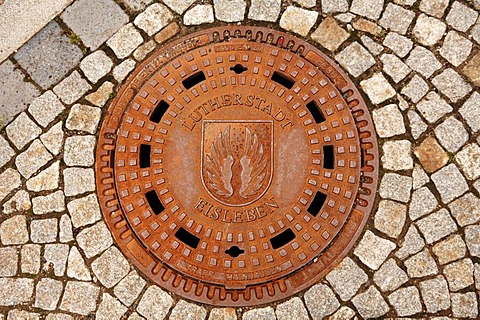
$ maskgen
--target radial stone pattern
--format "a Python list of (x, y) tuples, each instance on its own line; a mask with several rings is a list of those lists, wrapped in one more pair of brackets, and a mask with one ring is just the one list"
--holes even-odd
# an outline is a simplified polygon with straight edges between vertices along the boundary
[(248, 306), (264, 304), (285, 298), (316, 283), (347, 253), (361, 233), (373, 206), (378, 176), (378, 148), (371, 118), (362, 97), (347, 76), (328, 57), (306, 42), (287, 34), (259, 27), (231, 27), (202, 30), (177, 40), (160, 49), (136, 69), (124, 84), (111, 105), (102, 125), (96, 154), (97, 190), (103, 215), (120, 249), (146, 276), (171, 292), (202, 303), (225, 306)]

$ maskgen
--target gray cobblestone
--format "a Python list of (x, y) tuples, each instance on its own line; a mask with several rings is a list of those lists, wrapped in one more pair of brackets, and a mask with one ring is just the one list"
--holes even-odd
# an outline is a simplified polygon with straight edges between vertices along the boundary
[(419, 283), (421, 295), (428, 313), (433, 313), (450, 308), (450, 297), (448, 288), (448, 284), (443, 276), (437, 276), (436, 278), (428, 280), (423, 281)]
[(465, 293), (451, 293), (451, 301), (452, 313), (454, 317), (463, 318), (478, 318), (478, 308), (477, 297), (474, 292), (469, 292)]
[(154, 35), (157, 32), (167, 26), (169, 22), (173, 19), (173, 15), (169, 9), (165, 6), (159, 3), (155, 3), (151, 5), (145, 10), (141, 13), (135, 18), (134, 23), (137, 27), (143, 30), (150, 36)]
[(421, 46), (416, 46), (411, 52), (409, 56), (406, 61), (407, 65), (408, 65), (414, 70), (418, 72), (425, 77), (428, 78), (437, 70), (441, 68), (442, 64), (438, 60), (431, 51)]
[(480, 226), (478, 225), (470, 225), (472, 226), (467, 226), (465, 229), (465, 239), (467, 246), (468, 250), (472, 256), (479, 257), (480, 257)]
[(360, 86), (367, 95), (373, 104), (378, 104), (383, 102), (395, 96), (396, 93), (394, 89), (390, 84), (385, 78), (382, 73), (375, 73), (373, 76), (367, 79), (360, 82)]
[(83, 79), (77, 71), (75, 71), (53, 88), (54, 93), (66, 104), (71, 104), (81, 98), (85, 93), (91, 89), (91, 87), (85, 79)]
[(41, 246), (34, 244), (26, 244), (21, 247), (21, 267), (20, 269), (22, 273), (34, 274), (38, 274), (40, 270), (41, 262)]
[(37, 139), (31, 144), (27, 150), (22, 153), (16, 158), (15, 163), (20, 174), (26, 178), (29, 178), (52, 159), (52, 156), (40, 141), (41, 140)]
[(48, 278), (42, 278), (38, 283), (36, 287), (35, 296), (35, 307), (40, 308), (46, 310), (55, 310), (57, 306), (63, 290), (63, 285), (61, 281), (56, 280)]
[(113, 63), (111, 59), (106, 55), (104, 51), (96, 51), (84, 58), (80, 64), (80, 67), (89, 81), (95, 83), (104, 76), (112, 69)]
[(388, 259), (374, 275), (373, 280), (379, 287), (382, 292), (397, 290), (396, 289), (408, 281), (409, 279), (407, 275), (396, 263), (394, 259)]
[(110, 232), (104, 222), (101, 221), (91, 227), (82, 230), (76, 237), (77, 242), (87, 258), (91, 258), (103, 252), (113, 244), (113, 240), (111, 236)]
[(215, 15), (218, 20), (228, 22), (232, 22), (243, 21), (244, 19), (246, 8), (246, 2), (243, 0), (213, 0), (214, 6)]
[(442, 18), (447, 7), (448, 7), (449, 1), (447, 0), (421, 0), (420, 2), (419, 9), (424, 12), (430, 15), (438, 18)]
[(457, 67), (465, 61), (468, 57), (472, 49), (472, 43), (468, 40), (454, 31), (450, 31), (445, 38), (442, 46), (439, 51), (442, 56), (453, 65)]
[(74, 279), (86, 281), (91, 281), (91, 275), (89, 270), (86, 265), (84, 260), (76, 246), (72, 246), (69, 253), (67, 261), (67, 276)]
[(351, 44), (334, 57), (352, 76), (357, 77), (366, 71), (376, 63), (372, 55), (362, 46), (358, 42), (354, 42)]
[(406, 203), (410, 198), (410, 193), (412, 185), (412, 181), (411, 177), (401, 175), (393, 173), (386, 173), (383, 177), (380, 186), (379, 192), (380, 196), (386, 199), (390, 199)]
[(32, 102), (28, 109), (29, 112), (39, 124), (43, 127), (47, 127), (59, 114), (65, 110), (65, 108), (54, 93), (51, 91), (47, 91)]
[(424, 248), (425, 244), (424, 240), (421, 238), (419, 233), (416, 227), (412, 224), (409, 228), (404, 238), (399, 245), (399, 249), (395, 254), (398, 258), (403, 259), (422, 250)]
[(360, 314), (364, 318), (377, 318), (382, 316), (388, 312), (390, 308), (383, 298), (381, 294), (374, 286), (370, 286), (366, 291), (354, 297), (352, 301), (355, 306)]
[(40, 191), (53, 190), (58, 188), (59, 174), (59, 170), (60, 162), (56, 161), (44, 170), (35, 176), (29, 179), (26, 184), (28, 190), (38, 192)]
[(434, 254), (436, 255), (440, 264), (445, 264), (459, 259), (464, 257), (466, 253), (466, 247), (465, 243), (462, 239), (458, 234), (454, 234), (442, 241), (437, 243), (432, 249)]
[(197, 5), (190, 9), (186, 12), (184, 16), (183, 21), (185, 25), (199, 25), (214, 22), (214, 14), (212, 5)]
[(474, 283), (473, 272), (474, 274), (474, 266), (471, 260), (469, 258), (454, 262), (444, 266), (443, 272), (448, 282), (450, 291), (458, 291), (467, 287)]
[(470, 192), (460, 198), (450, 203), (449, 206), (451, 212), (453, 216), (461, 227), (472, 224), (477, 223), (480, 219), (480, 199), (474, 195)]
[(0, 225), (0, 240), (3, 245), (15, 245), (24, 244), (29, 241), (29, 234), (27, 229), (26, 216), (22, 215), (17, 215), (4, 220)]
[(431, 91), (415, 106), (420, 112), (425, 119), (430, 123), (434, 123), (438, 120), (443, 116), (453, 111), (453, 108), (435, 92)]
[[(185, 319), (200, 320), (204, 320), (207, 314), (207, 310), (203, 307), (199, 305), (185, 301), (186, 300), (180, 300), (174, 307), (168, 320), (181, 320)], [(272, 311), (273, 313), (273, 308)]]
[(107, 41), (107, 45), (111, 48), (119, 59), (125, 58), (131, 54), (143, 41), (143, 38), (138, 30), (134, 27), (132, 23), (130, 23), (124, 26)]
[(128, 275), (121, 280), (114, 288), (114, 292), (118, 299), (127, 306), (131, 306), (138, 297), (145, 286), (147, 282), (141, 277), (140, 277), (136, 271), (131, 271)]
[(406, 215), (406, 206), (403, 204), (388, 200), (381, 200), (379, 204), (378, 209), (375, 215), (374, 221), (374, 225), (376, 229), (393, 238), (397, 238), (401, 234), (403, 227), (405, 223)]
[(402, 81), (412, 70), (395, 55), (391, 54), (383, 54), (380, 58), (383, 64), (383, 71), (390, 76), (395, 83)]
[(183, 14), (195, 1), (196, 0), (163, 0), (164, 3), (170, 8), (174, 11), (179, 14)]
[(96, 313), (96, 320), (118, 320), (122, 319), (122, 316), (127, 312), (127, 308), (124, 306), (116, 299), (107, 293), (103, 293), (101, 302)]
[(277, 20), (281, 10), (281, 0), (252, 0), (248, 14), (248, 19), (273, 22)]
[(9, 277), (17, 275), (18, 264), (19, 260), (17, 250), (15, 247), (2, 247), (0, 250), (0, 277)]
[(31, 235), (30, 236), (33, 243), (51, 243), (56, 241), (58, 230), (58, 220), (55, 218), (51, 218), (49, 219), (33, 220), (30, 224)]
[(66, 264), (69, 252), (69, 245), (65, 244), (47, 244), (44, 248), (44, 255), (43, 259), (44, 263), (42, 270), (47, 271), (53, 266), (53, 274), (58, 277), (64, 276), (66, 268)]
[(72, 223), (75, 228), (77, 228), (91, 224), (92, 224), (101, 219), (100, 206), (99, 208), (97, 197), (95, 194), (91, 194), (84, 197), (73, 200), (67, 204), (68, 211), (69, 211)]
[(389, 3), (383, 13), (382, 17), (379, 22), (380, 25), (385, 28), (399, 33), (400, 34), (405, 34), (412, 21), (415, 16), (415, 13), (400, 6), (390, 3)]
[(450, 164), (432, 175), (432, 179), (435, 185), (441, 196), (443, 202), (447, 203), (462, 195), (468, 190), (468, 186), (464, 178), (461, 174), (458, 169), (454, 164)]
[(443, 36), (445, 32), (447, 27), (445, 23), (433, 17), (423, 14), (421, 14), (418, 19), (413, 30), (413, 34), (418, 41), (422, 44), (426, 46), (432, 46), (438, 43)]
[(435, 134), (439, 141), (442, 146), (446, 149), (451, 152), (455, 152), (459, 150), (468, 140), (469, 136), (462, 123), (454, 117), (450, 115), (450, 117), (446, 119), (439, 125), (434, 129)]
[(95, 182), (94, 173), (93, 169), (87, 168), (81, 168), (74, 167), (68, 168), (63, 170), (64, 182), (64, 191), (66, 196), (73, 196), (96, 190), (95, 189)]
[(350, 9), (350, 11), (361, 16), (363, 16), (373, 20), (377, 20), (380, 16), (383, 9), (384, 1), (382, 0), (370, 0), (366, 1), (362, 0), (353, 0)]
[(111, 247), (107, 250), (98, 258), (92, 263), (92, 270), (98, 279), (105, 287), (110, 288), (114, 286), (122, 279), (127, 275), (130, 269), (128, 262), (120, 251), (115, 247)]
[(422, 133), (426, 131), (428, 127), (419, 115), (415, 111), (411, 110), (410, 109), (407, 113), (407, 115), (409, 120), (410, 130), (412, 135), (415, 140), (419, 138), (420, 137)]
[(474, 91), (472, 94), (465, 102), (459, 110), (459, 112), (466, 121), (469, 126), (474, 133), (480, 130), (480, 108), (477, 107), (480, 105), (480, 93)]
[(411, 202), (409, 206), (409, 216), (411, 220), (416, 220), (421, 217), (422, 217), (431, 212), (436, 208), (437, 208), (438, 202), (433, 194), (428, 187), (422, 187), (413, 192)]
[(39, 215), (43, 215), (48, 213), (57, 212), (61, 212), (65, 210), (65, 197), (63, 191), (58, 191), (51, 193), (44, 196), (38, 196), (33, 198), (32, 201), (33, 210), (34, 214)]
[(346, 257), (331, 271), (326, 276), (327, 281), (328, 281), (335, 291), (343, 301), (350, 300), (356, 293), (362, 284), (368, 281), (368, 277), (366, 273), (350, 258)]
[(393, 51), (401, 58), (405, 57), (411, 50), (413, 46), (413, 42), (408, 38), (398, 34), (398, 33), (393, 32), (389, 32), (386, 36), (382, 44), (389, 48)]
[(456, 29), (462, 32), (466, 32), (477, 20), (479, 14), (475, 10), (470, 8), (458, 1), (455, 1), (452, 6), (446, 17), (446, 22), (455, 29)]
[(465, 146), (461, 151), (456, 154), (455, 158), (460, 168), (464, 173), (466, 178), (469, 180), (474, 180), (480, 177), (480, 147), (477, 143), (473, 143)]
[(40, 136), (40, 139), (44, 145), (53, 155), (57, 155), (60, 153), (63, 143), (63, 135), (64, 135), (62, 126), (62, 122), (59, 122), (53, 126), (45, 133)]
[(405, 260), (404, 264), (407, 269), (408, 276), (411, 278), (420, 278), (429, 276), (434, 275), (438, 273), (438, 268), (435, 261), (431, 255), (425, 248), (424, 250)]
[(448, 97), (452, 102), (456, 102), (466, 96), (472, 89), (471, 85), (466, 82), (459, 74), (452, 69), (445, 69), (442, 73), (433, 78), (432, 82), (436, 88)]
[(454, 221), (446, 209), (443, 208), (433, 213), (428, 216), (423, 218), (416, 223), (425, 238), (426, 242), (430, 244), (435, 242), (443, 238), (456, 231), (457, 231), (457, 227)]
[(318, 18), (318, 12), (307, 10), (293, 6), (288, 6), (282, 15), (280, 21), (280, 27), (286, 30), (291, 31), (300, 35), (306, 37)]
[(317, 284), (311, 288), (306, 292), (304, 297), (306, 305), (309, 310), (312, 317), (318, 319), (322, 319), (331, 314), (340, 307), (340, 303), (331, 289), (327, 285), (321, 284)]
[(8, 137), (17, 149), (21, 149), (40, 135), (42, 131), (40, 127), (39, 127), (28, 117), (26, 113), (21, 113), (16, 119), (7, 126), (6, 131)]
[(66, 311), (86, 316), (88, 314), (96, 309), (96, 301), (99, 295), (99, 288), (93, 284), (89, 283), (74, 281), (69, 281), (66, 285), (65, 290), (62, 301), (60, 305), (60, 309)]
[(29, 302), (32, 296), (34, 287), (34, 280), (26, 278), (0, 278), (0, 306), (12, 306), (27, 302)]
[(141, 315), (147, 318), (164, 319), (167, 314), (171, 308), (173, 304), (173, 299), (166, 292), (162, 290), (158, 287), (154, 285), (149, 287), (145, 292), (137, 307), (137, 312)]
[(409, 286), (411, 287), (402, 288), (394, 292), (388, 296), (388, 299), (394, 308), (398, 316), (402, 317), (406, 316), (410, 316), (422, 312), (422, 306), (418, 289), (413, 286)]
[(64, 153), (64, 161), (67, 166), (92, 166), (94, 163), (94, 151), (96, 143), (96, 139), (95, 136), (73, 136), (69, 137), (65, 140)]
[[(280, 304), (276, 308), (275, 313), (278, 320), (288, 320), (292, 319), (303, 320), (308, 320), (309, 318), (308, 313), (302, 301), (299, 297), (294, 297), (289, 300)], [(311, 304), (312, 309), (317, 310), (316, 306), (317, 307), (324, 307), (320, 305), (316, 301), (312, 301), (312, 306)], [(213, 320), (211, 312), (209, 320)], [(309, 303), (306, 301), (307, 307)], [(216, 320), (221, 320), (220, 318)]]
[(416, 103), (428, 92), (429, 88), (428, 84), (419, 76), (418, 75), (414, 75), (414, 77), (402, 88), (401, 93), (406, 96), (414, 103)]

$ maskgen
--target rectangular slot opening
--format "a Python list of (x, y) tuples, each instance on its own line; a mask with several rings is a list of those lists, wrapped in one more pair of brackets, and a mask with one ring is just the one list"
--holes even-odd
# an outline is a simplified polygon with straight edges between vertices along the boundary
[(183, 86), (187, 89), (187, 90), (200, 83), (201, 82), (206, 80), (205, 74), (201, 71), (194, 74), (182, 81)]
[(295, 82), (286, 76), (280, 73), (275, 71), (272, 76), (271, 79), (274, 81), (287, 88), (290, 89), (292, 88)]
[(327, 196), (324, 194), (320, 192), (316, 192), (316, 193), (313, 200), (307, 210), (311, 215), (315, 217), (317, 216), (326, 200)]
[(323, 164), (323, 168), (328, 169), (334, 169), (335, 158), (334, 151), (334, 147), (331, 145), (325, 145), (327, 146), (323, 146), (323, 155), (324, 159)]
[(140, 168), (146, 168), (150, 167), (151, 145), (142, 144), (140, 145), (139, 160)]
[(196, 249), (199, 243), (200, 239), (188, 231), (181, 227), (180, 227), (176, 233), (175, 232), (175, 237), (176, 237), (181, 241), (187, 245), (191, 247)]
[(276, 236), (270, 239), (271, 244), (273, 249), (277, 249), (287, 244), (291, 241), (296, 237), (294, 232), (289, 228), (284, 231)]
[(150, 119), (152, 122), (159, 123), (161, 119), (165, 113), (169, 106), (169, 104), (163, 100), (161, 100), (157, 105), (154, 110), (150, 116)]
[(154, 190), (153, 190), (146, 193), (145, 194), (147, 201), (149, 204), (155, 215), (156, 214), (157, 215), (164, 211), (164, 209), (165, 209), (160, 200), (158, 196)]
[(317, 104), (314, 100), (313, 100), (306, 104), (309, 111), (314, 119), (316, 123), (320, 123), (325, 121), (325, 116), (324, 118), (323, 114)]

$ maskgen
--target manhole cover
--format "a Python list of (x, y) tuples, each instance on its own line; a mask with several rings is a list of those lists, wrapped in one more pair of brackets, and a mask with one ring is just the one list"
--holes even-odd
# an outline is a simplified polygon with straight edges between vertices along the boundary
[(346, 75), (323, 54), (308, 43), (286, 34), (258, 27), (235, 27), (206, 30), (187, 36), (165, 47), (138, 68), (123, 87), (110, 107), (101, 130), (97, 152), (97, 187), (104, 217), (120, 248), (145, 275), (161, 286), (181, 296), (203, 303), (228, 306), (246, 306), (262, 304), (285, 298), (315, 283), (345, 255), (361, 232), (374, 202), (378, 171), (378, 149), (370, 115), (360, 95)]

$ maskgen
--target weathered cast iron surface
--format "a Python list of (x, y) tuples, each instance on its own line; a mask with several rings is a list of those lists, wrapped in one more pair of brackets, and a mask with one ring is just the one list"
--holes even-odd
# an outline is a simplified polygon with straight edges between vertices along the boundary
[(119, 247), (146, 276), (171, 292), (202, 303), (225, 306), (247, 306), (263, 304), (282, 299), (310, 286), (320, 279), (346, 254), (360, 234), (373, 206), (378, 174), (378, 149), (371, 118), (362, 98), (344, 72), (315, 47), (290, 35), (258, 27), (234, 26), (201, 31), (169, 44), (140, 66), (124, 85), (109, 108), (100, 133), (96, 159), (97, 189), (104, 217)]

